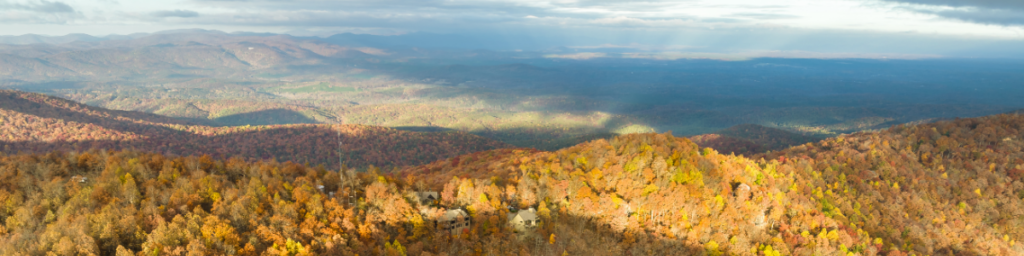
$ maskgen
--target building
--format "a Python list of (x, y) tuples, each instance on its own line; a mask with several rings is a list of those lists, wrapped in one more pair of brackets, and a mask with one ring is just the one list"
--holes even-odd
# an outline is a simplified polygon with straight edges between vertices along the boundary
[(454, 209), (446, 211), (438, 220), (435, 220), (435, 228), (449, 232), (454, 235), (457, 235), (469, 229), (471, 223), (469, 215), (465, 211), (461, 209)]
[(432, 191), (423, 191), (419, 192), (414, 192), (412, 199), (419, 203), (421, 205), (427, 206), (436, 204), (437, 200), (439, 200), (439, 196), (438, 192)]
[(530, 208), (526, 210), (521, 210), (515, 213), (508, 213), (508, 219), (509, 225), (518, 232), (523, 232), (529, 229), (535, 228), (538, 223), (538, 219), (536, 211), (534, 208)]

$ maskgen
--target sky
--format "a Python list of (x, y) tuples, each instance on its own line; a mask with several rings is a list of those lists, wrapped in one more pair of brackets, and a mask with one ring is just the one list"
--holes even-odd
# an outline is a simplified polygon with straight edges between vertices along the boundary
[(211, 30), (282, 33), (300, 36), (327, 36), (338, 33), (393, 35), (416, 33), (456, 34), (483, 40), (501, 40), (505, 42), (500, 48), (540, 48), (562, 46), (578, 49), (621, 48), (682, 52), (757, 52), (784, 51), (973, 57), (1024, 56), (1024, 0), (679, 0), (675, 1), (591, 0), (230, 0), (0, 0), (0, 34), (11, 35), (31, 34), (52, 35), (84, 33), (96, 36), (115, 34), (150, 33), (165, 30), (198, 28)]

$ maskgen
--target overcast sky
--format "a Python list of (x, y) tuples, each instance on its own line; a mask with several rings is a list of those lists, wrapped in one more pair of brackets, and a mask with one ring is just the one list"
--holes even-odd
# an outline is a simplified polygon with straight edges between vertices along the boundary
[(229, 32), (238, 31), (283, 33), (307, 36), (323, 36), (343, 32), (389, 35), (418, 32), (472, 35), (495, 35), (519, 39), (526, 37), (545, 44), (581, 47), (610, 46), (652, 47), (680, 51), (687, 49), (724, 50), (779, 50), (794, 51), (961, 55), (992, 55), (994, 51), (1024, 52), (1019, 45), (1024, 41), (1024, 0), (679, 0), (675, 1), (585, 0), (369, 0), (156, 0), (136, 1), (114, 0), (0, 0), (0, 34), (13, 35), (27, 34), (60, 35), (71, 33), (84, 33), (98, 36), (190, 28), (216, 29)]

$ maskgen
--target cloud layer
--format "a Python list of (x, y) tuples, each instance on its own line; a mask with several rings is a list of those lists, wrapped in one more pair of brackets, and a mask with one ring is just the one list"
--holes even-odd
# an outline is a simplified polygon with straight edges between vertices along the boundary
[(176, 17), (185, 18), (198, 17), (199, 13), (195, 11), (186, 10), (182, 10), (172, 10), (158, 11), (151, 13), (155, 17), (163, 18), (170, 17)]
[(0, 8), (7, 9), (21, 10), (44, 13), (72, 13), (75, 11), (72, 7), (65, 3), (52, 1), (40, 0), (42, 1), (34, 1), (22, 3), (16, 2), (0, 2)]
[(928, 5), (948, 6), (955, 7), (977, 7), (993, 9), (1009, 9), (1024, 10), (1024, 1), (1014, 0), (887, 0), (885, 1), (917, 4)]
[(74, 32), (97, 34), (148, 32), (170, 29), (196, 28), (325, 36), (342, 32), (396, 34), (420, 32), (465, 35), (513, 48), (540, 45), (580, 46), (609, 44), (622, 45), (641, 45), (650, 49), (684, 46), (705, 51), (758, 50), (822, 50), (837, 52), (866, 51), (881, 53), (919, 48), (906, 42), (917, 42), (926, 37), (940, 45), (963, 44), (962, 38), (976, 39), (977, 43), (959, 48), (978, 48), (995, 40), (1024, 40), (1024, 1), (1016, 0), (709, 0), (268, 0), (160, 0), (138, 1), (90, 0), (0, 0), (0, 33), (26, 33), (63, 34)]
[[(78, 11), (66, 2), (42, 0), (16, 1), (0, 0), (0, 24), (17, 24), (21, 23), (40, 24), (63, 24), (83, 16)], [(4, 25), (0, 25), (0, 30), (4, 29)]]
[(931, 14), (947, 18), (965, 21), (985, 24), (1012, 25), (1024, 25), (1024, 1), (1018, 0), (884, 0), (891, 2), (912, 4), (906, 9), (922, 13)]

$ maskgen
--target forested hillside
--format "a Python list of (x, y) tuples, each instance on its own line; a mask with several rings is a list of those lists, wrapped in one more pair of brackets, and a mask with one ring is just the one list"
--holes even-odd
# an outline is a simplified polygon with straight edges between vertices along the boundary
[(960, 119), (910, 126), (897, 126), (880, 133), (860, 133), (796, 147), (764, 156), (806, 163), (812, 172), (805, 172), (807, 184), (793, 189), (813, 194), (819, 200), (821, 212), (835, 216), (883, 238), (886, 243), (883, 249), (896, 248), (927, 253), (967, 255), (1014, 255), (1024, 253), (1018, 241), (1024, 238), (1024, 201), (1024, 114), (1004, 114), (980, 118)]
[(462, 132), (411, 132), (382, 127), (359, 125), (298, 124), (290, 125), (215, 127), (194, 124), (156, 115), (126, 111), (117, 111), (87, 106), (63, 99), (39, 94), (14, 91), (0, 91), (0, 150), (8, 153), (29, 152), (46, 153), (54, 150), (71, 151), (85, 151), (91, 149), (121, 150), (128, 149), (177, 155), (211, 155), (215, 157), (236, 157), (253, 160), (272, 159), (337, 168), (342, 159), (348, 166), (361, 167), (372, 165), (383, 167), (421, 164), (462, 154), (510, 146), (506, 144)]
[[(56, 254), (183, 255), (189, 253), (243, 255), (269, 254), (290, 255), (721, 255), (1012, 255), (1024, 253), (1024, 222), (1021, 218), (1024, 193), (1024, 115), (1006, 114), (912, 126), (896, 126), (885, 131), (846, 135), (751, 158), (722, 154), (668, 134), (636, 134), (596, 140), (553, 152), (502, 149), (480, 152), (402, 169), (395, 172), (332, 170), (274, 161), (248, 162), (239, 158), (177, 157), (131, 151), (0, 156), (0, 218), (6, 221), (0, 232), (0, 254)], [(467, 211), (472, 222), (465, 231), (454, 236), (434, 223), (455, 207)], [(539, 226), (515, 233), (506, 220), (507, 214), (530, 207), (535, 208)], [(440, 200), (421, 207), (412, 192), (439, 191)]]

